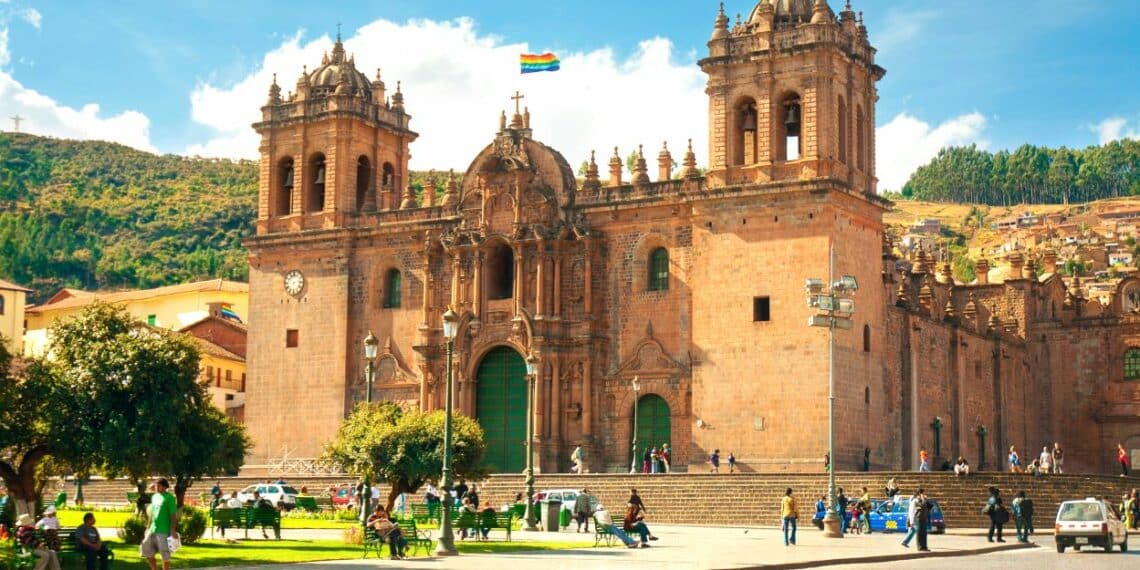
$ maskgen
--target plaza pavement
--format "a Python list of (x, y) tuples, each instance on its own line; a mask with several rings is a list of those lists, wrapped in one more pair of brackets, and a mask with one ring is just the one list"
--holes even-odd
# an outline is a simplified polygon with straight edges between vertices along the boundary
[[(768, 528), (663, 526), (653, 524), (652, 531), (661, 538), (646, 549), (630, 549), (620, 546), (551, 551), (522, 551), (504, 554), (471, 554), (448, 558), (415, 558), (399, 562), (387, 559), (348, 560), (293, 564), (287, 570), (357, 570), (382, 568), (457, 569), (506, 569), (523, 567), (535, 570), (645, 567), (657, 569), (679, 568), (802, 568), (840, 564), (861, 564), (928, 558), (967, 556), (1030, 547), (1011, 539), (1003, 544), (987, 542), (982, 531), (971, 529), (930, 536), (929, 545), (932, 552), (920, 553), (913, 542), (909, 550), (900, 546), (902, 534), (851, 535), (843, 539), (825, 539), (815, 527), (801, 528), (796, 546), (784, 547), (781, 530)], [(512, 533), (515, 543), (531, 540), (579, 542), (592, 540), (593, 534), (579, 534), (572, 530), (556, 533)], [(339, 531), (313, 531), (283, 530), (283, 539), (323, 539), (339, 538)], [(1035, 540), (1047, 547), (1052, 548), (1052, 536), (1039, 534)], [(281, 570), (281, 566), (259, 566), (261, 570)]]

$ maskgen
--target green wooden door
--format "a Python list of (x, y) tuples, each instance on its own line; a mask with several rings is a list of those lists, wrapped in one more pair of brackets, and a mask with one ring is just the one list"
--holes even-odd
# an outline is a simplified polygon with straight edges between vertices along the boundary
[(525, 360), (514, 350), (507, 347), (498, 347), (486, 354), (478, 367), (477, 376), (476, 409), (477, 421), (484, 430), (486, 451), (484, 463), (491, 472), (506, 473), (520, 473), (525, 466), (526, 402)]
[(656, 447), (660, 449), (664, 443), (669, 443), (672, 448), (671, 435), (670, 412), (667, 402), (661, 397), (655, 394), (649, 394), (639, 399), (637, 411), (637, 430), (638, 454), (639, 460), (644, 449)]

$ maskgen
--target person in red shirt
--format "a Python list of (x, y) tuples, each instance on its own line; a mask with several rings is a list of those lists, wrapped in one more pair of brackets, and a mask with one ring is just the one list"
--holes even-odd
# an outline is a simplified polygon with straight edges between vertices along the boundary
[(1127, 476), (1129, 472), (1129, 461), (1128, 454), (1122, 443), (1119, 443), (1117, 453), (1122, 472), (1121, 475), (1123, 477)]

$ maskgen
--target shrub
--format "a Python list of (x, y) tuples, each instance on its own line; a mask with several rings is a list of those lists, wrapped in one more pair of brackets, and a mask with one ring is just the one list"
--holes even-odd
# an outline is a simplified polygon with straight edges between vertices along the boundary
[(193, 544), (199, 540), (203, 535), (207, 526), (207, 515), (200, 509), (188, 506), (184, 506), (181, 511), (178, 523), (178, 530), (182, 544)]
[(118, 536), (125, 544), (140, 545), (147, 529), (148, 523), (146, 518), (142, 516), (132, 516), (123, 523), (123, 527), (118, 532)]
[(350, 526), (343, 529), (342, 534), (343, 543), (351, 545), (362, 545), (362, 536), (360, 528), (356, 526)]

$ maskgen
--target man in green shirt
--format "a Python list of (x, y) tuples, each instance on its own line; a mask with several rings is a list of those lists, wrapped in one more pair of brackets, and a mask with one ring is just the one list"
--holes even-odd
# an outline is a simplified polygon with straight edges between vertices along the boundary
[(171, 554), (169, 547), (168, 539), (172, 536), (178, 539), (176, 499), (173, 494), (168, 492), (169, 484), (166, 479), (160, 479), (156, 484), (156, 491), (153, 495), (147, 513), (149, 522), (146, 534), (140, 546), (140, 555), (146, 559), (151, 570), (157, 570), (156, 563), (156, 555), (161, 554), (163, 562), (163, 570), (169, 570)]

